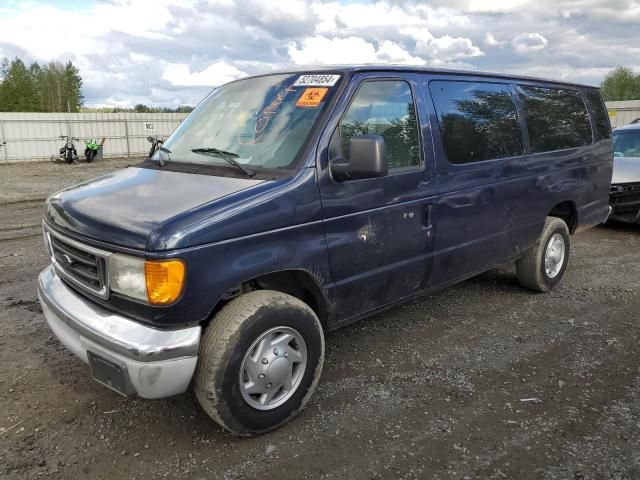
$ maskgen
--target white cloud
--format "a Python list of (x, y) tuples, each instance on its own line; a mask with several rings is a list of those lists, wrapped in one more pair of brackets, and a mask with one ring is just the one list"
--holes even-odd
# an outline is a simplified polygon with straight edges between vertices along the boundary
[(311, 7), (319, 21), (315, 31), (319, 33), (337, 33), (340, 29), (343, 34), (353, 29), (360, 30), (375, 27), (406, 25), (412, 25), (421, 23), (420, 18), (409, 14), (406, 10), (398, 6), (389, 4), (385, 2), (379, 2), (371, 4), (359, 3), (342, 4), (336, 1), (328, 3), (314, 2)]
[[(61, 2), (49, 0), (0, 1), (0, 56), (21, 57), (27, 62), (72, 61), (80, 68), (87, 105), (115, 102), (119, 105), (141, 103), (170, 106), (180, 103), (195, 104), (214, 86), (242, 76), (296, 65), (338, 63), (384, 63), (421, 64), (536, 74), (597, 84), (608, 69), (640, 59), (640, 46), (635, 41), (640, 15), (640, 0), (510, 0), (432, 0), (428, 3), (408, 0), (379, 0), (347, 2), (340, 0), (282, 0), (275, 2), (256, 0), (117, 0), (78, 3), (75, 9), (61, 7)], [(60, 28), (71, 23), (72, 29)]]
[(376, 53), (377, 56), (380, 61), (389, 63), (413, 65), (421, 65), (426, 63), (424, 59), (412, 55), (406, 50), (398, 44), (385, 39), (379, 47)]
[(484, 40), (485, 45), (494, 47), (497, 46), (502, 46), (507, 42), (497, 40), (491, 32), (487, 32), (485, 35)]
[(359, 37), (335, 38), (329, 38), (322, 36), (314, 36), (302, 40), (300, 48), (296, 43), (291, 43), (288, 48), (288, 54), (295, 64), (300, 65), (327, 64), (352, 64), (375, 63), (424, 64), (424, 60), (418, 57), (413, 56), (406, 50), (396, 43), (386, 40), (382, 42), (378, 48), (372, 43), (366, 41)]
[(415, 53), (421, 57), (427, 59), (429, 64), (444, 66), (463, 59), (483, 56), (484, 52), (472, 42), (469, 38), (459, 37), (453, 37), (446, 35), (439, 37), (434, 37), (427, 29), (407, 28), (401, 30), (401, 33), (415, 40)]
[[(77, 54), (88, 53), (89, 47), (86, 42), (78, 42), (77, 38), (92, 38), (92, 27), (89, 23), (89, 17), (78, 12), (65, 12), (55, 7), (48, 5), (40, 5), (28, 10), (21, 10), (16, 14), (5, 14), (0, 17), (0, 42), (15, 42), (35, 56), (42, 58), (55, 58), (61, 55), (73, 52)], [(59, 27), (68, 23), (74, 25), (74, 30)]]
[[(457, 37), (452, 37), (447, 35), (445, 36), (433, 39), (430, 43), (420, 48), (433, 48), (433, 56), (441, 60), (445, 59), (450, 60), (455, 60), (474, 57), (483, 56), (484, 52), (479, 48), (473, 44), (471, 40), (467, 38)], [(415, 48), (418, 52), (418, 47)]]
[(515, 51), (523, 54), (537, 52), (544, 49), (548, 44), (548, 40), (542, 35), (538, 33), (521, 33), (514, 37), (511, 43)]
[(533, 23), (542, 19), (553, 19), (560, 17), (568, 19), (576, 16), (604, 20), (609, 20), (621, 23), (636, 23), (640, 21), (640, 2), (635, 0), (510, 0), (431, 0), (430, 4), (432, 8), (439, 7), (446, 7), (455, 11), (463, 11), (470, 17), (476, 14), (499, 14), (516, 15), (522, 12), (533, 18)]
[(172, 85), (181, 86), (203, 86), (214, 87), (248, 75), (234, 66), (225, 62), (221, 61), (212, 64), (202, 71), (192, 71), (187, 64), (167, 64), (162, 78), (169, 81)]
[(426, 28), (412, 27), (401, 28), (400, 33), (409, 37), (419, 42), (426, 43), (424, 44), (431, 42), (434, 38), (430, 31)]
[(244, 4), (242, 8), (261, 21), (265, 23), (296, 22), (303, 20), (312, 18), (312, 12), (306, 2), (302, 0), (280, 0), (276, 2), (266, 2), (262, 0), (247, 0)]
[(322, 36), (316, 36), (303, 39), (300, 48), (295, 43), (291, 43), (288, 48), (288, 54), (295, 64), (302, 65), (325, 64), (372, 63), (376, 61), (376, 54), (375, 47), (370, 43), (359, 37), (335, 38), (329, 38)]
[(507, 1), (501, 0), (469, 0), (468, 5), (469, 10), (476, 12), (490, 12), (495, 13), (508, 12), (520, 9), (530, 3), (530, 0), (511, 0)]

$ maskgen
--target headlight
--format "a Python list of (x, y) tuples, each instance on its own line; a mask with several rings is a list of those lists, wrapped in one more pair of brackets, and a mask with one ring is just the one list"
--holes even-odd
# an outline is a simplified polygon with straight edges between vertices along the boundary
[(139, 258), (117, 254), (113, 254), (109, 260), (110, 289), (128, 296), (142, 300), (148, 301), (145, 274), (145, 261)]
[(114, 291), (130, 297), (146, 301), (152, 304), (169, 304), (176, 300), (182, 292), (185, 278), (185, 264), (180, 260), (152, 261), (119, 254), (115, 254), (110, 257), (109, 264), (110, 288)]

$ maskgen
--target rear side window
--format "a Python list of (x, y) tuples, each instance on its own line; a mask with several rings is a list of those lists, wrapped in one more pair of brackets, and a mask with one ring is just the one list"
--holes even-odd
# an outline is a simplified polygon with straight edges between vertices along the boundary
[(584, 146), (592, 143), (592, 135), (589, 115), (583, 100), (579, 93), (575, 90), (525, 86), (519, 86), (519, 91), (526, 119), (532, 153), (546, 152)]
[(429, 86), (437, 114), (442, 138), (449, 162), (456, 164), (461, 164), (522, 155), (524, 153), (521, 128), (518, 121), (517, 108), (513, 97), (507, 85), (495, 83), (452, 81), (431, 81)]
[(419, 166), (421, 162), (418, 123), (412, 93), (408, 83), (401, 80), (380, 80), (378, 81), (365, 81), (358, 90), (352, 102), (340, 123), (340, 136), (343, 158), (349, 160), (349, 145), (351, 137), (356, 135), (377, 134), (384, 138), (389, 169), (394, 169)]
[(586, 94), (587, 99), (591, 107), (596, 132), (599, 139), (606, 139), (611, 137), (611, 128), (609, 116), (604, 103), (598, 91), (588, 91)]

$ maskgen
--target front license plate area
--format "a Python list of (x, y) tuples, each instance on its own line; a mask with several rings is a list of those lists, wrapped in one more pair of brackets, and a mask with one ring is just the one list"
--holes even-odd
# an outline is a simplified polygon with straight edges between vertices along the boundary
[(90, 351), (87, 352), (91, 372), (93, 379), (99, 383), (124, 396), (130, 396), (136, 393), (129, 380), (126, 368), (115, 363)]

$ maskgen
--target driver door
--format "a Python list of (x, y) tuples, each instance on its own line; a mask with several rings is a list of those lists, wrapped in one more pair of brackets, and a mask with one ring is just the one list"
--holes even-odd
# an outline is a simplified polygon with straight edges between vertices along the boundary
[[(351, 318), (423, 290), (427, 285), (430, 269), (433, 233), (432, 200), (433, 156), (426, 153), (424, 138), (430, 138), (428, 127), (421, 127), (420, 120), (427, 118), (416, 80), (412, 75), (381, 74), (355, 74), (337, 110), (342, 113), (330, 123), (326, 149), (321, 150), (319, 176), (324, 226), (333, 279), (332, 292), (336, 314), (344, 324)], [(329, 169), (329, 161), (349, 161), (349, 140), (353, 135), (376, 134), (384, 138), (389, 171), (385, 177), (338, 181), (332, 178)]]

